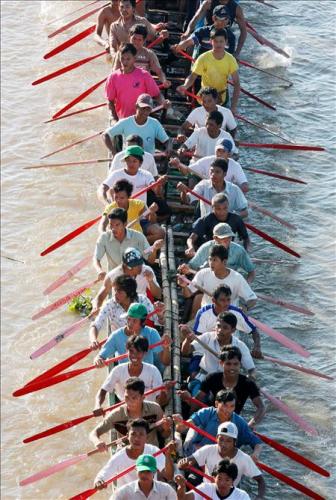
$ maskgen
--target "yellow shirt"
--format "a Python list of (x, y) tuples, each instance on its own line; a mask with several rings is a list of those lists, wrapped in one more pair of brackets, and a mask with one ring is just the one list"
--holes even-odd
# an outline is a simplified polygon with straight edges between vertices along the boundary
[(213, 87), (222, 95), (222, 102), (225, 102), (227, 83), (229, 76), (236, 72), (238, 69), (238, 65), (236, 59), (230, 54), (226, 52), (222, 59), (216, 59), (214, 56), (212, 51), (207, 51), (198, 57), (191, 71), (201, 77), (201, 86), (204, 87), (208, 86)]
[[(140, 213), (142, 212), (146, 205), (145, 204), (142, 200), (133, 199), (129, 199), (129, 205), (127, 213), (128, 218), (127, 219), (127, 223), (129, 223), (135, 219), (138, 218)], [(115, 201), (105, 207), (104, 214), (104, 215), (108, 215), (111, 211), (113, 209), (118, 207)], [(138, 231), (142, 233), (143, 232), (141, 226), (139, 222), (137, 222), (137, 223), (131, 226), (131, 229)]]

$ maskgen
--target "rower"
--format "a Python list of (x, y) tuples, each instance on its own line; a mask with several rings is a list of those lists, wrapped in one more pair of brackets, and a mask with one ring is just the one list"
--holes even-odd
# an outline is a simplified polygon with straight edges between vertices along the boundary
[(251, 478), (257, 482), (258, 488), (257, 498), (261, 500), (265, 494), (265, 483), (260, 470), (250, 456), (237, 448), (236, 443), (238, 435), (238, 430), (236, 425), (231, 422), (224, 422), (218, 427), (217, 436), (217, 444), (206, 445), (194, 452), (191, 456), (183, 458), (178, 462), (178, 469), (185, 470), (190, 465), (199, 469), (205, 466), (205, 474), (212, 475), (215, 468), (220, 461), (225, 458), (229, 459), (231, 464), (235, 464), (238, 469), (238, 474), (233, 483), (235, 487), (239, 485), (242, 477), (246, 477)]
[(215, 88), (218, 92), (220, 96), (219, 103), (226, 105), (229, 99), (227, 88), (227, 83), (230, 76), (234, 88), (230, 108), (233, 114), (237, 112), (237, 107), (240, 91), (240, 85), (238, 71), (238, 65), (234, 57), (225, 51), (225, 47), (227, 43), (227, 34), (226, 30), (212, 30), (210, 35), (212, 47), (211, 51), (206, 52), (198, 57), (192, 68), (192, 71), (183, 84), (175, 89), (182, 94), (194, 84), (199, 76), (201, 77), (201, 87), (211, 86)]
[[(230, 212), (238, 213), (239, 216), (243, 218), (248, 216), (248, 203), (240, 188), (236, 185), (230, 182), (225, 180), (228, 169), (228, 163), (225, 159), (217, 158), (211, 162), (209, 177), (202, 180), (192, 189), (198, 194), (210, 201), (216, 194), (223, 193), (226, 195), (229, 202), (229, 208)], [(197, 197), (189, 193), (188, 188), (182, 183), (178, 183), (177, 188), (181, 193), (181, 199), (183, 203), (189, 204), (190, 202), (197, 201)], [(212, 212), (210, 205), (202, 200), (200, 202), (200, 212), (201, 218), (204, 217)]]
[[(163, 411), (159, 404), (153, 401), (149, 401), (144, 395), (145, 389), (145, 384), (140, 378), (134, 377), (129, 377), (125, 383), (125, 394), (124, 396), (125, 404), (118, 407), (109, 412), (102, 422), (99, 423), (91, 432), (89, 437), (96, 448), (100, 451), (107, 451), (107, 446), (105, 442), (100, 439), (102, 435), (114, 429), (117, 433), (117, 438), (121, 438), (127, 434), (127, 423), (131, 420), (140, 418), (146, 420), (151, 428), (146, 440), (147, 443), (157, 446), (159, 446), (159, 437), (165, 439), (169, 437), (171, 430), (171, 419), (164, 416)], [(94, 412), (95, 416), (100, 416), (104, 411)], [(151, 425), (163, 420), (159, 427)]]
[(213, 230), (213, 239), (202, 244), (197, 250), (195, 255), (188, 263), (184, 263), (179, 266), (178, 271), (184, 274), (193, 274), (201, 268), (208, 266), (208, 260), (211, 249), (215, 244), (224, 246), (228, 251), (228, 257), (227, 266), (231, 269), (238, 271), (243, 270), (247, 273), (246, 280), (248, 283), (252, 283), (255, 277), (255, 265), (251, 260), (245, 249), (240, 245), (232, 241), (232, 237), (234, 237), (231, 227), (226, 223), (218, 223)]
[(102, 136), (106, 146), (113, 154), (116, 152), (112, 144), (111, 139), (118, 135), (122, 135), (124, 140), (131, 134), (138, 134), (143, 140), (143, 149), (151, 154), (155, 154), (155, 141), (157, 140), (163, 144), (167, 149), (169, 145), (169, 137), (160, 122), (156, 119), (149, 116), (153, 108), (153, 100), (149, 94), (140, 94), (136, 101), (135, 110), (135, 115), (129, 117), (121, 120), (105, 131)]
[[(143, 362), (143, 358), (148, 351), (149, 344), (147, 339), (141, 336), (133, 335), (128, 340), (126, 344), (126, 349), (128, 356), (128, 363), (119, 364), (112, 368), (96, 395), (94, 412), (101, 410), (107, 393), (115, 394), (119, 401), (123, 401), (125, 397), (125, 390), (124, 381), (130, 377), (136, 377), (141, 379), (144, 383), (146, 392), (156, 387), (162, 386), (163, 383), (161, 374), (157, 367), (151, 364)], [(167, 405), (169, 398), (167, 391), (169, 388), (169, 382), (167, 382), (167, 390), (147, 396), (149, 401), (156, 401), (159, 405), (163, 407)]]
[(200, 5), (194, 17), (190, 22), (186, 32), (185, 31), (184, 37), (188, 37), (193, 32), (196, 25), (199, 21), (205, 17), (208, 25), (211, 24), (215, 9), (218, 9), (218, 6), (225, 6), (226, 12), (230, 19), (230, 26), (236, 21), (240, 30), (240, 35), (238, 41), (236, 50), (232, 53), (235, 57), (239, 56), (247, 36), (246, 23), (242, 7), (234, 0), (205, 0)]
[[(128, 438), (129, 444), (125, 447), (113, 454), (107, 463), (98, 473), (94, 481), (94, 487), (98, 489), (102, 489), (106, 487), (105, 482), (113, 476), (117, 471), (121, 471), (134, 465), (139, 456), (145, 453), (151, 455), (159, 451), (158, 447), (146, 442), (150, 430), (147, 422), (143, 419), (138, 418), (130, 422), (128, 426)], [(158, 476), (168, 481), (172, 479), (173, 475), (173, 463), (170, 454), (174, 446), (172, 441), (167, 451), (163, 454), (157, 457), (158, 471)], [(136, 480), (136, 472), (132, 471), (117, 480), (116, 486), (119, 487), (126, 485), (132, 481)]]
[[(154, 156), (150, 153), (144, 150), (143, 161), (141, 167), (143, 170), (147, 171), (153, 175), (155, 180), (158, 176), (158, 172)], [(125, 151), (121, 151), (114, 156), (109, 170), (111, 172), (124, 168), (123, 160), (124, 160)], [(132, 134), (127, 136), (125, 140), (125, 147), (134, 146), (144, 147), (144, 143), (142, 137), (136, 134)]]
[[(234, 392), (222, 390), (217, 393), (215, 400), (215, 407), (203, 408), (192, 414), (189, 421), (201, 429), (215, 437), (217, 436), (218, 428), (221, 423), (229, 421), (233, 422), (238, 427), (237, 447), (239, 448), (244, 445), (248, 445), (253, 449), (252, 460), (258, 461), (262, 446), (262, 442), (252, 431), (245, 420), (235, 412), (236, 396)], [(178, 418), (175, 418), (177, 432), (184, 432), (189, 429), (184, 444), (184, 449), (187, 455), (191, 454), (196, 450), (207, 444), (214, 444), (208, 438), (200, 435), (195, 430), (187, 428), (184, 424), (180, 422)]]
[(125, 485), (113, 493), (112, 500), (129, 500), (131, 499), (136, 500), (146, 498), (153, 500), (176, 500), (177, 498), (174, 489), (169, 485), (161, 481), (158, 481), (154, 478), (157, 471), (157, 459), (151, 455), (144, 455), (139, 456), (136, 462), (137, 480)]
[[(142, 304), (136, 303), (132, 303), (127, 311), (126, 318), (127, 322), (125, 327), (113, 331), (109, 336), (107, 341), (94, 360), (94, 364), (100, 368), (105, 367), (104, 361), (112, 357), (125, 353), (127, 340), (133, 335), (140, 335), (144, 337), (148, 340), (149, 346), (162, 340), (164, 341), (163, 346), (158, 346), (148, 351), (144, 357), (144, 361), (154, 365), (154, 354), (158, 353), (159, 362), (166, 366), (170, 364), (171, 356), (170, 348), (171, 340), (169, 336), (165, 333), (161, 338), (157, 330), (146, 325), (147, 313), (146, 307)], [(124, 363), (128, 360), (120, 360), (119, 363)]]
[(122, 263), (107, 274), (102, 287), (99, 291), (97, 295), (93, 300), (93, 309), (98, 311), (106, 298), (111, 293), (113, 293), (114, 283), (118, 276), (125, 275), (134, 279), (135, 279), (137, 286), (137, 293), (142, 294), (150, 293), (153, 297), (153, 299), (160, 299), (162, 295), (162, 291), (155, 276), (154, 272), (151, 267), (145, 264), (142, 254), (137, 248), (129, 247), (124, 252), (122, 256)]
[[(168, 88), (172, 85), (167, 79), (163, 71), (157, 56), (153, 50), (149, 49), (144, 46), (148, 33), (146, 26), (142, 24), (135, 24), (130, 31), (130, 41), (136, 49), (135, 66), (156, 75), (162, 84), (164, 88)], [(114, 70), (121, 68), (120, 52), (118, 50), (114, 66)]]
[(228, 250), (221, 245), (214, 245), (211, 250), (209, 256), (209, 267), (202, 269), (195, 274), (190, 285), (181, 277), (178, 278), (178, 283), (181, 287), (183, 292), (183, 296), (187, 298), (192, 296), (200, 289), (196, 288), (199, 287), (204, 291), (194, 296), (193, 305), (191, 316), (194, 317), (202, 300), (202, 305), (211, 303), (211, 296), (218, 286), (224, 284), (230, 287), (232, 294), (232, 302), (235, 306), (239, 298), (244, 302), (244, 306), (247, 310), (253, 308), (256, 304), (257, 297), (247, 282), (241, 274), (227, 267)]
[(121, 208), (114, 208), (108, 216), (109, 220), (109, 225), (107, 231), (100, 234), (96, 243), (95, 252), (93, 259), (93, 264), (98, 274), (98, 279), (105, 279), (106, 273), (102, 268), (101, 261), (105, 254), (108, 262), (108, 271), (110, 271), (118, 266), (122, 261), (122, 255), (125, 250), (130, 247), (135, 247), (144, 255), (147, 250), (146, 257), (149, 263), (153, 263), (156, 259), (157, 253), (163, 244), (163, 240), (158, 240), (150, 247), (146, 237), (141, 233), (132, 229), (127, 229), (127, 211)]
[(204, 87), (199, 91), (199, 96), (201, 99), (201, 105), (194, 108), (187, 117), (181, 128), (181, 133), (187, 136), (196, 128), (204, 127), (208, 116), (213, 111), (219, 111), (223, 117), (223, 121), (221, 128), (228, 131), (234, 139), (237, 129), (237, 123), (230, 109), (224, 107), (217, 104), (218, 100), (218, 93), (216, 89), (212, 87)]
[[(194, 151), (193, 155), (192, 162), (197, 161), (197, 159), (212, 155), (215, 153), (215, 149), (217, 142), (226, 139), (231, 141), (233, 150), (236, 154), (238, 151), (232, 137), (229, 132), (224, 131), (222, 128), (223, 120), (223, 115), (217, 110), (215, 111), (211, 111), (207, 117), (205, 127), (201, 127), (194, 130), (190, 137), (182, 144), (178, 151), (179, 154), (183, 154), (185, 151), (192, 150)], [(179, 136), (181, 140), (184, 136)]]
[(200, 27), (193, 32), (188, 30), (181, 37), (182, 41), (178, 45), (171, 47), (178, 53), (179, 49), (184, 51), (194, 46), (193, 57), (195, 59), (201, 54), (211, 49), (210, 38), (210, 33), (212, 29), (226, 29), (228, 37), (228, 45), (227, 52), (233, 55), (235, 47), (235, 37), (230, 28), (231, 22), (228, 12), (224, 6), (216, 6), (212, 13), (212, 24)]
[[(93, 301), (93, 309), (90, 315), (92, 318), (99, 313), (90, 326), (89, 335), (91, 349), (95, 350), (99, 348), (98, 337), (100, 330), (104, 327), (107, 320), (110, 322), (110, 326), (115, 329), (123, 327), (127, 324), (124, 314), (128, 311), (131, 304), (135, 302), (142, 304), (146, 307), (148, 314), (154, 310), (154, 306), (145, 294), (137, 293), (137, 282), (133, 277), (116, 273), (115, 277), (111, 277), (111, 287), (113, 291), (113, 296), (106, 303), (101, 310), (97, 307), (95, 298)], [(153, 321), (163, 323), (162, 315), (164, 311), (163, 303), (158, 302), (154, 305), (162, 311), (153, 317), (151, 324), (154, 324)]]
[[(194, 396), (201, 401), (208, 403), (213, 403), (216, 395), (222, 389), (235, 391), (236, 399), (235, 413), (240, 414), (248, 398), (251, 400), (256, 409), (253, 418), (250, 420), (248, 425), (252, 428), (261, 422), (265, 414), (265, 408), (261, 398), (259, 389), (254, 381), (250, 378), (240, 373), (242, 358), (242, 354), (238, 346), (234, 346), (230, 347), (226, 346), (222, 350), (219, 355), (221, 370), (214, 372), (209, 372), (201, 383), (199, 392)], [(218, 318), (218, 329), (222, 331), (225, 330), (229, 332), (235, 329), (230, 323), (233, 318), (236, 323), (235, 316), (230, 313), (225, 315), (225, 319)]]
[(120, 58), (120, 69), (113, 70), (106, 80), (105, 89), (105, 96), (108, 101), (108, 105), (112, 118), (116, 121), (123, 118), (126, 118), (134, 114), (138, 96), (146, 93), (153, 97), (157, 98), (158, 104), (162, 104), (165, 108), (169, 107), (170, 102), (164, 99), (157, 84), (150, 73), (140, 68), (135, 65), (137, 49), (130, 43), (126, 43), (120, 47), (118, 54)]
[(237, 322), (235, 329), (248, 334), (251, 334), (254, 344), (251, 351), (253, 357), (258, 358), (262, 357), (260, 342), (260, 336), (254, 324), (249, 319), (241, 309), (231, 304), (231, 289), (226, 285), (220, 285), (215, 290), (212, 297), (212, 303), (205, 306), (198, 310), (195, 319), (193, 330), (195, 334), (200, 334), (213, 331), (216, 327), (218, 315), (229, 312), (235, 315)]
[(231, 228), (233, 233), (238, 235), (242, 241), (245, 249), (248, 249), (250, 242), (249, 237), (244, 222), (240, 216), (229, 211), (229, 201), (227, 197), (224, 193), (218, 193), (211, 199), (212, 212), (204, 217), (198, 219), (193, 225), (192, 232), (187, 240), (187, 248), (185, 252), (187, 257), (193, 257), (196, 253), (196, 245), (200, 245), (206, 241), (213, 239), (213, 228), (219, 223), (227, 223)]

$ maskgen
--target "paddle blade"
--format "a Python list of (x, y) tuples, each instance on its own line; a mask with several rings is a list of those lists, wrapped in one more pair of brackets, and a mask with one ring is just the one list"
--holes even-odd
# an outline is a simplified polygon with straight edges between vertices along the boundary
[(277, 358), (269, 357), (271, 356), (264, 355), (263, 358), (264, 360), (272, 362), (276, 364), (288, 367), (304, 373), (319, 377), (328, 380), (334, 380), (334, 378), (324, 374), (316, 370), (311, 369), (303, 366), (299, 364), (296, 364), (284, 361)]
[(312, 355), (301, 346), (301, 345), (290, 339), (280, 332), (272, 328), (258, 320), (254, 319), (256, 318), (249, 317), (249, 320), (254, 323), (255, 326), (269, 336), (276, 340), (283, 345), (288, 348), (300, 355), (306, 358)]
[(259, 390), (271, 403), (281, 411), (287, 415), (288, 417), (299, 425), (299, 427), (309, 434), (314, 436), (318, 436), (317, 430), (302, 417), (299, 415), (287, 405), (283, 402), (270, 394), (263, 388)]
[(53, 118), (44, 122), (45, 124), (50, 123), (66, 118), (79, 114), (92, 110), (102, 107), (106, 107), (107, 104), (105, 103), (101, 103), (101, 104), (93, 106), (77, 111), (60, 116), (57, 118)]
[(94, 9), (74, 20), (71, 21), (65, 25), (59, 28), (55, 31), (47, 36), (49, 37), (47, 38), (51, 38), (75, 25), (91, 16), (102, 8), (109, 5), (108, 3), (104, 5)]
[(84, 416), (77, 418), (76, 418), (67, 422), (53, 427), (34, 435), (23, 440), (23, 443), (29, 443), (60, 432), (80, 424), (94, 417), (94, 416), (95, 415), (92, 414)]
[(88, 498), (89, 498), (94, 495), (97, 491), (95, 488), (91, 488), (91, 489), (86, 490), (70, 498), (69, 500), (85, 500)]
[(40, 256), (44, 256), (52, 252), (78, 236), (98, 222), (101, 218), (101, 216), (100, 216), (88, 221), (81, 226), (76, 229), (72, 231), (62, 238), (51, 245), (41, 252)]
[(82, 461), (87, 458), (87, 454), (83, 454), (75, 457), (71, 457), (60, 462), (56, 464), (30, 476), (19, 482), (19, 486), (25, 486), (33, 483), (50, 476), (65, 469)]
[(240, 142), (239, 145), (241, 147), (264, 148), (272, 149), (289, 150), (312, 151), (325, 151), (325, 148), (317, 146), (300, 145), (294, 144), (284, 144), (256, 143), (252, 143)]
[(258, 298), (267, 302), (275, 304), (293, 311), (301, 313), (310, 316), (314, 316), (315, 314), (311, 311), (301, 306), (289, 303), (277, 298), (274, 298), (270, 296), (258, 293)]
[(72, 37), (49, 52), (43, 56), (44, 59), (48, 59), (54, 56), (68, 48), (73, 45), (77, 43), (91, 34), (95, 31), (96, 25), (94, 25)]
[(258, 467), (286, 484), (303, 493), (309, 497), (318, 500), (325, 500), (325, 498), (319, 495), (310, 489), (299, 483), (293, 479), (287, 476), (265, 464), (260, 462), (256, 462)]
[(296, 257), (300, 258), (301, 257), (298, 253), (269, 235), (252, 225), (246, 222), (245, 221), (245, 226), (253, 232), (267, 241), (271, 242), (273, 245)]
[(75, 69), (103, 55), (107, 55), (105, 49), (104, 51), (97, 54), (93, 56), (87, 57), (69, 65), (59, 69), (51, 73), (32, 82), (32, 85), (35, 86), (50, 80)]
[(67, 271), (44, 290), (42, 294), (47, 295), (55, 290), (69, 280), (74, 276), (83, 268), (90, 263), (92, 259), (92, 255), (88, 255), (82, 259)]
[(270, 438), (266, 436), (255, 431), (254, 433), (264, 442), (273, 448), (280, 452), (286, 456), (299, 463), (316, 472), (325, 477), (330, 477), (330, 473), (313, 462), (304, 457), (293, 450)]
[(65, 18), (70, 16), (77, 12), (86, 8), (91, 5), (92, 5), (101, 1), (102, 0), (94, 0), (94, 1), (73, 11), (66, 14), (60, 18), (56, 19), (53, 20), (48, 22), (47, 25), (49, 25), (62, 20)]
[(308, 183), (301, 180), (286, 176), (281, 175), (276, 173), (273, 173), (262, 170), (249, 167), (243, 167), (244, 170), (247, 170), (252, 172), (257, 173), (268, 176), (280, 179), (286, 180), (290, 182), (298, 183), (302, 184), (306, 184)]
[(61, 116), (67, 111), (77, 104), (83, 100), (92, 93), (108, 79), (104, 77), (104, 79), (90, 87), (85, 91), (71, 101), (51, 117), (54, 119), (58, 118)]
[(297, 229), (297, 227), (289, 223), (283, 219), (274, 214), (270, 211), (262, 207), (261, 207), (253, 202), (249, 202), (249, 205), (252, 209), (257, 211), (275, 220), (281, 224), (291, 229)]
[[(241, 87), (240, 89), (242, 93), (243, 93), (252, 99), (270, 109), (274, 111), (276, 111), (276, 109), (275, 107), (259, 97), (251, 93), (245, 89)], [(228, 82), (228, 83), (232, 84), (232, 82)]]

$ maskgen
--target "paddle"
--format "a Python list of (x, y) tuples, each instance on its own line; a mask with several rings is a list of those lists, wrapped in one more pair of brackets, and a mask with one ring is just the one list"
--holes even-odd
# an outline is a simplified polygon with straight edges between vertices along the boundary
[(96, 279), (86, 284), (64, 296), (60, 298), (51, 304), (43, 308), (32, 316), (32, 320), (35, 320), (41, 318), (57, 309), (63, 305), (69, 302), (74, 298), (82, 294), (86, 290), (92, 287), (102, 279)]
[[(259, 468), (269, 473), (275, 477), (296, 489), (304, 493), (312, 498), (319, 500), (326, 500), (311, 490), (302, 485), (291, 478), (272, 468), (258, 461), (256, 463)], [(217, 444), (217, 441), (215, 437), (191, 423), (181, 419), (174, 417), (184, 425), (192, 429), (196, 432), (205, 437), (211, 441)]]
[(262, 45), (264, 45), (270, 48), (281, 55), (287, 58), (290, 58), (290, 55), (289, 55), (283, 50), (275, 45), (275, 44), (259, 34), (254, 28), (252, 30), (251, 24), (250, 26), (248, 22), (246, 23), (247, 27), (247, 32), (254, 38)]
[(67, 17), (68, 17), (79, 11), (80, 11), (90, 6), (101, 1), (102, 0), (94, 0), (94, 1), (79, 8), (74, 10), (74, 11), (68, 13), (57, 19), (55, 19), (47, 23), (47, 25), (49, 25), (60, 21)]
[(70, 144), (45, 155), (40, 158), (43, 159), (44, 159), (49, 157), (57, 153), (64, 151), (73, 147), (74, 146), (81, 144), (99, 136), (105, 131), (103, 130), (99, 131), (99, 132), (81, 139)]
[(146, 48), (149, 49), (151, 49), (162, 42), (165, 38), (164, 36), (160, 36), (158, 37), (148, 44)]
[(241, 167), (245, 170), (264, 175), (280, 179), (286, 180), (290, 182), (298, 183), (303, 184), (307, 184), (307, 182), (297, 179), (291, 177), (285, 176), (272, 172), (268, 172), (264, 170), (257, 169), (249, 167)]
[(48, 35), (48, 38), (51, 38), (75, 25), (91, 16), (103, 8), (110, 5), (107, 2), (106, 4), (102, 5), (71, 21), (65, 25), (59, 28), (55, 31)]
[(107, 79), (107, 77), (104, 78), (104, 79), (98, 82), (93, 85), (76, 97), (62, 108), (56, 113), (52, 116), (52, 119), (56, 119), (63, 115), (64, 113), (83, 100), (92, 93), (104, 83)]
[[(19, 484), (22, 487), (33, 483), (50, 476), (65, 469), (69, 467), (85, 460), (95, 454), (100, 453), (100, 449), (95, 449), (77, 456), (68, 458), (62, 461), (32, 475), (20, 481)], [(106, 445), (109, 448), (118, 444), (125, 440), (128, 436), (124, 436), (111, 442)]]
[(44, 295), (47, 295), (54, 291), (59, 287), (69, 280), (74, 276), (83, 268), (90, 263), (92, 259), (92, 255), (88, 255), (82, 259), (77, 263), (46, 288), (43, 292)]
[(51, 168), (58, 167), (75, 166), (86, 165), (98, 163), (102, 163), (111, 162), (111, 158), (107, 158), (105, 159), (98, 159), (86, 160), (74, 162), (61, 163), (47, 164), (43, 164), (26, 167), (22, 167), (25, 169), (30, 169)]
[(92, 56), (90, 56), (75, 62), (69, 65), (59, 69), (32, 82), (32, 85), (35, 86), (50, 80), (75, 69), (97, 58), (101, 57), (106, 54), (106, 50)]
[(325, 151), (325, 148), (317, 146), (304, 145), (292, 144), (285, 144), (257, 143), (253, 143), (239, 142), (239, 147), (261, 148), (272, 149), (290, 150), (297, 151), (295, 150), (304, 151)]
[(279, 8), (274, 5), (269, 3), (268, 3), (264, 0), (256, 0), (257, 2), (262, 4), (266, 6), (274, 9), (278, 9)]
[[(100, 491), (96, 488), (92, 488), (81, 492), (81, 493), (70, 498), (69, 500), (84, 500), (92, 496), (98, 491)], [(105, 485), (107, 485), (111, 483), (116, 481), (127, 474), (135, 470), (136, 465), (134, 464), (106, 481), (105, 480)], [(169, 446), (165, 446), (165, 447), (158, 451), (154, 453), (153, 452), (153, 457), (156, 457), (163, 453), (165, 453), (169, 448)]]
[(240, 64), (246, 67), (257, 70), (270, 76), (276, 78), (285, 82), (289, 84), (289, 86), (293, 86), (293, 82), (285, 78), (279, 76), (273, 73), (269, 72), (254, 65), (244, 60), (239, 59), (238, 62)]
[[(32, 436), (23, 440), (23, 443), (27, 443), (35, 441), (63, 431), (78, 425), (83, 422), (92, 418), (97, 417), (93, 412), (87, 415), (73, 419), (67, 422), (63, 423)], [(144, 393), (144, 396), (148, 396), (156, 392), (161, 391), (166, 389), (166, 385), (161, 385)], [(111, 406), (103, 410), (104, 416), (108, 412), (125, 404), (125, 401), (122, 401)]]
[(312, 369), (304, 367), (304, 366), (284, 361), (277, 358), (275, 358), (265, 355), (264, 354), (262, 359), (263, 359), (272, 363), (292, 368), (298, 371), (328, 380), (334, 380), (334, 378)]
[[(89, 371), (100, 368), (95, 364), (88, 367), (81, 368), (69, 371), (70, 372), (61, 373), (50, 378), (41, 380), (33, 383), (30, 383), (17, 390), (12, 394), (14, 397), (18, 397), (50, 387), (58, 384), (64, 381), (69, 380)], [(107, 367), (111, 364), (127, 358), (129, 354), (125, 353), (107, 360), (104, 360), (104, 363)], [(164, 341), (159, 341), (149, 346), (147, 350), (153, 349), (159, 346), (163, 345)]]
[(189, 489), (194, 491), (200, 496), (206, 500), (212, 500), (213, 497), (208, 496), (208, 495), (200, 490), (186, 479), (184, 479), (186, 485), (187, 485)]
[(42, 57), (46, 60), (58, 54), (73, 45), (77, 43), (91, 34), (95, 31), (96, 26), (95, 24), (90, 27), (79, 33), (53, 49)]
[(258, 123), (244, 117), (238, 114), (233, 115), (239, 120), (243, 121), (257, 128), (265, 131), (271, 134), (272, 135), (277, 137), (283, 140), (288, 143), (290, 143), (292, 142), (281, 135), (274, 132), (268, 128)]
[(102, 103), (97, 105), (82, 109), (82, 110), (77, 111), (62, 115), (57, 118), (51, 118), (51, 119), (44, 122), (43, 121), (44, 124), (51, 123), (66, 118), (79, 114), (96, 109), (107, 106), (107, 103)]
[[(296, 252), (290, 248), (264, 232), (252, 225), (246, 222), (245, 221), (245, 226), (262, 238), (270, 242), (275, 246), (296, 257), (300, 257), (300, 255)], [(183, 185), (188, 192), (205, 203), (211, 206), (211, 202), (207, 199), (189, 188), (183, 184)]]
[(76, 332), (84, 325), (90, 320), (89, 317), (86, 317), (74, 323), (64, 330), (59, 334), (54, 337), (45, 344), (39, 348), (30, 355), (30, 359), (35, 359), (39, 357), (49, 351), (63, 340), (71, 335)]
[[(94, 219), (88, 221), (79, 227), (69, 233), (62, 238), (51, 245), (41, 252), (40, 256), (44, 256), (62, 246), (66, 243), (72, 240), (95, 224), (101, 219), (101, 215), (100, 215)], [(134, 199), (140, 196), (149, 190), (154, 188), (162, 182), (162, 179), (158, 179), (158, 180), (134, 194), (129, 198)]]
[(264, 215), (268, 216), (274, 220), (287, 227), (294, 230), (298, 228), (297, 227), (289, 223), (283, 219), (274, 214), (270, 211), (260, 206), (253, 202), (249, 201), (249, 205), (252, 209), (261, 213)]
[(294, 311), (297, 312), (310, 316), (314, 316), (315, 314), (311, 311), (301, 306), (298, 306), (294, 304), (289, 303), (277, 298), (272, 297), (267, 295), (257, 293), (258, 297), (258, 298), (265, 301)]
[[(300, 464), (316, 472), (325, 477), (331, 477), (329, 472), (300, 454), (276, 441), (277, 440), (272, 439), (265, 435), (259, 433), (254, 430), (254, 434), (255, 434), (264, 442), (271, 447)], [(189, 397), (186, 399), (192, 400), (192, 402), (196, 404), (202, 408), (207, 408), (208, 406), (202, 402), (195, 398)]]
[(299, 425), (299, 427), (309, 434), (314, 436), (318, 436), (317, 430), (302, 417), (284, 403), (277, 398), (268, 393), (265, 388), (261, 388), (260, 391), (263, 395), (265, 397), (275, 406), (281, 411), (287, 415), (288, 417)]

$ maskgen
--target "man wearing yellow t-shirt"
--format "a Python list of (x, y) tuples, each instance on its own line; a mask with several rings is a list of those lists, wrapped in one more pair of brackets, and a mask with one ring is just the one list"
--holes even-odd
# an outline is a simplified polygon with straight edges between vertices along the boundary
[(237, 105), (240, 92), (240, 84), (238, 70), (238, 65), (236, 59), (230, 54), (225, 51), (225, 47), (227, 43), (227, 33), (225, 29), (211, 30), (210, 39), (211, 37), (212, 50), (204, 53), (198, 57), (192, 68), (192, 72), (187, 78), (183, 85), (176, 89), (183, 94), (185, 90), (191, 87), (199, 76), (201, 77), (201, 86), (204, 87), (210, 86), (215, 88), (220, 95), (219, 104), (228, 102), (227, 84), (229, 76), (233, 84), (233, 93), (231, 103), (231, 110), (234, 114), (237, 110)]

